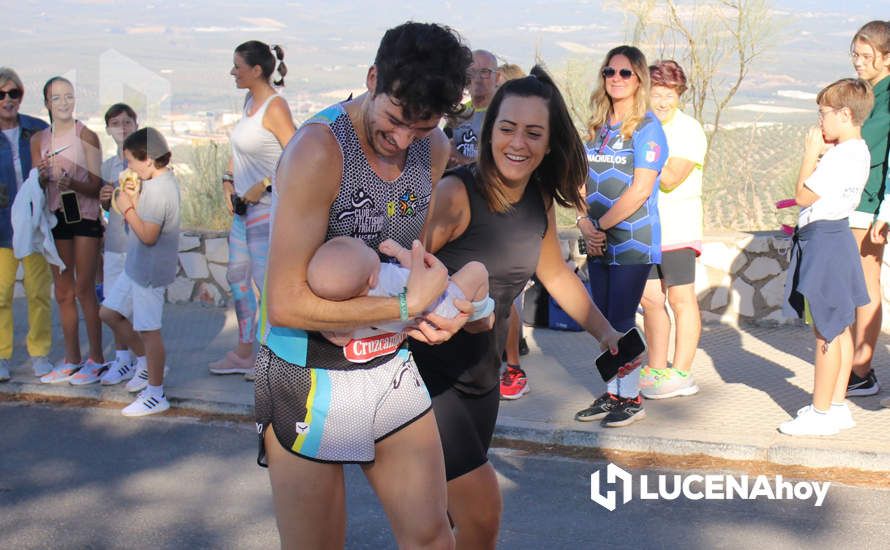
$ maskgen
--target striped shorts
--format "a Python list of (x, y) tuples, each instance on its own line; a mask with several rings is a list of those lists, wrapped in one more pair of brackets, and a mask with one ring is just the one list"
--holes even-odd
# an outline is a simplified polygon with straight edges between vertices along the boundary
[(369, 369), (333, 370), (299, 366), (283, 360), (265, 346), (261, 346), (256, 361), (255, 404), (256, 424), (259, 441), (258, 465), (267, 466), (264, 439), (265, 429), (272, 424), (277, 439), (284, 449), (304, 458), (326, 463), (371, 463), (375, 456), (375, 443), (422, 417), (431, 407), (430, 397), (411, 355), (406, 349), (399, 350), (387, 363)]

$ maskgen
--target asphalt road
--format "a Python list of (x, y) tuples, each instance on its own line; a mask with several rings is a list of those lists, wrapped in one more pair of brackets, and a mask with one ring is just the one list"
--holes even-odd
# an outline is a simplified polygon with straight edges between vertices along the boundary
[[(266, 470), (256, 467), (256, 438), (253, 425), (172, 417), (124, 419), (117, 410), (5, 403), (0, 408), (0, 549), (47, 548), (171, 548), (276, 548), (278, 542)], [(809, 500), (693, 500), (685, 496), (672, 500), (642, 500), (639, 490), (640, 475), (648, 475), (650, 491), (657, 491), (657, 474), (690, 476), (693, 472), (631, 471), (636, 488), (627, 504), (618, 490), (616, 510), (611, 512), (590, 500), (591, 474), (599, 470), (603, 491), (617, 489), (607, 482), (604, 463), (530, 454), (498, 448), (491, 455), (500, 477), (505, 506), (499, 547), (508, 549), (593, 548), (887, 548), (890, 535), (890, 491), (832, 484), (821, 507)], [(347, 548), (374, 549), (395, 547), (385, 516), (357, 466), (347, 468), (349, 518)], [(689, 488), (703, 490), (701, 482)]]

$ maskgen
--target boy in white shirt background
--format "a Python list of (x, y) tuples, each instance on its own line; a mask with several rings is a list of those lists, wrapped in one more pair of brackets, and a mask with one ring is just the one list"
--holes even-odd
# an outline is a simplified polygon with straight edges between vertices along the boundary
[[(122, 147), (125, 140), (138, 128), (137, 115), (131, 107), (121, 102), (110, 106), (104, 116), (107, 132), (113, 139), (117, 148), (115, 154), (103, 161), (101, 166), (102, 186), (99, 197), (103, 209), (108, 212), (103, 239), (102, 265), (103, 275), (103, 287), (106, 292), (113, 287), (116, 280), (123, 271), (126, 257), (127, 236), (121, 214), (110, 206), (113, 191), (118, 185), (119, 176), (127, 167)], [(113, 385), (132, 378), (135, 372), (136, 357), (124, 343), (115, 338), (115, 358), (107, 366), (104, 372), (82, 369), (71, 378), (70, 383), (74, 385), (85, 385), (101, 381), (103, 385)]]
[(795, 418), (781, 425), (778, 430), (789, 435), (832, 435), (855, 425), (845, 399), (847, 382), (852, 365), (853, 343), (850, 327), (855, 318), (855, 309), (869, 302), (856, 243), (849, 229), (847, 218), (857, 205), (869, 173), (870, 153), (861, 135), (861, 125), (873, 107), (874, 97), (870, 84), (858, 79), (842, 79), (826, 87), (817, 96), (820, 125), (808, 132), (795, 198), (801, 209), (794, 239), (783, 307), (786, 314), (800, 316), (813, 325), (816, 342), (814, 384), (812, 404), (801, 408)]

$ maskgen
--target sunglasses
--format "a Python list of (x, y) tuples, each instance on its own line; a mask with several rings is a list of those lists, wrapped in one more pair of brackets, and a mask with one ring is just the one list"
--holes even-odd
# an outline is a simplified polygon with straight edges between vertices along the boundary
[(612, 67), (606, 66), (602, 71), (602, 76), (607, 79), (614, 77), (616, 73), (624, 80), (630, 79), (634, 74), (631, 70), (626, 68), (618, 70)]
[(6, 91), (0, 91), (0, 101), (5, 100), (8, 94), (9, 98), (14, 100), (22, 98), (22, 90), (16, 88)]

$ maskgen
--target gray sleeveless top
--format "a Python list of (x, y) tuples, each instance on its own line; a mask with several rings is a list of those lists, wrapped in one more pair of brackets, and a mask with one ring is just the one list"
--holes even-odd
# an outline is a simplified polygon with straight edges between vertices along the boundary
[[(431, 143), (428, 137), (409, 146), (404, 171), (393, 181), (382, 180), (372, 169), (365, 155), (348, 114), (339, 103), (322, 111), (303, 124), (323, 124), (329, 127), (341, 148), (343, 163), (339, 194), (331, 205), (325, 241), (337, 236), (352, 236), (362, 240), (375, 251), (383, 240), (391, 238), (410, 249), (412, 241), (419, 237), (430, 202), (432, 185), (431, 166)], [(343, 348), (333, 345), (316, 332), (264, 325), (266, 307), (261, 307), (260, 333), (265, 335), (263, 342), (277, 355), (290, 363), (317, 368), (346, 370), (372, 368), (393, 358), (391, 353), (360, 363), (349, 362)], [(278, 199), (273, 192), (273, 201)], [(381, 257), (385, 262), (390, 258)]]
[(471, 219), (465, 232), (438, 251), (435, 255), (447, 266), (450, 275), (472, 260), (481, 261), (489, 271), (489, 294), (495, 301), (495, 325), (492, 331), (473, 334), (461, 330), (443, 344), (432, 347), (412, 340), (411, 348), (420, 371), (432, 396), (451, 386), (467, 394), (484, 394), (496, 387), (499, 379), (500, 357), (505, 344), (510, 306), (536, 270), (542, 241), (547, 227), (547, 211), (539, 188), (533, 181), (528, 184), (523, 195), (510, 211), (502, 213), (492, 212), (478, 190), (479, 182), (475, 163), (454, 170), (451, 174), (459, 177), (465, 185), (469, 198)]

